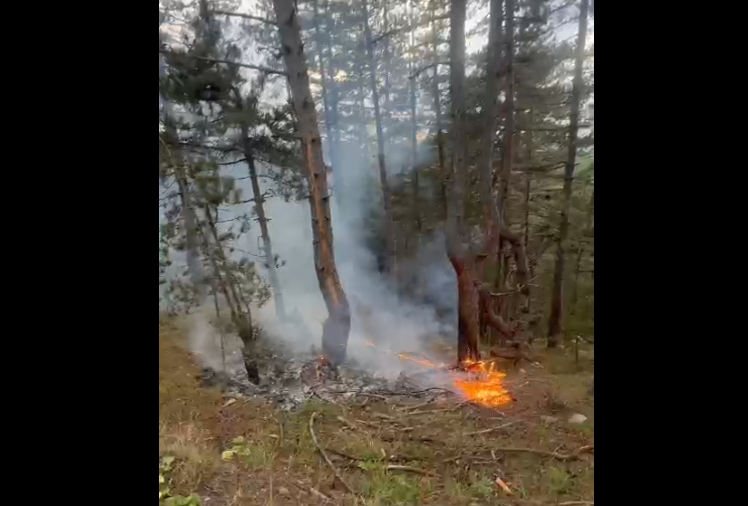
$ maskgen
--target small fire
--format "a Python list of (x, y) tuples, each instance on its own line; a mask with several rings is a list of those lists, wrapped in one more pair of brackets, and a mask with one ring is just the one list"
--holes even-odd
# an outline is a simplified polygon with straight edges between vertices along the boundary
[[(495, 362), (475, 361), (466, 361), (461, 364), (462, 371), (448, 370), (455, 388), (468, 400), (490, 407), (498, 407), (509, 403), (514, 399), (504, 385), (503, 381), (507, 373), (495, 370)], [(447, 369), (446, 364), (436, 364), (431, 361), (404, 353), (394, 353), (398, 358), (416, 363), (426, 367)], [(375, 344), (369, 341), (365, 341), (366, 346), (377, 348)]]
[(505, 387), (503, 383), (506, 373), (495, 370), (495, 362), (490, 362), (487, 366), (485, 362), (466, 361), (463, 365), (468, 372), (468, 378), (454, 378), (454, 386), (468, 399), (490, 407), (497, 407), (510, 403), (512, 399), (511, 395)]

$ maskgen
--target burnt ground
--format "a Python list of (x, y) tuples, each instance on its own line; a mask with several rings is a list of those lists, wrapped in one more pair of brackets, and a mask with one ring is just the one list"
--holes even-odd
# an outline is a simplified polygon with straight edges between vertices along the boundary
[[(570, 506), (594, 503), (594, 397), (590, 389), (594, 358), (591, 350), (583, 349), (577, 363), (572, 352), (535, 350), (536, 365), (526, 363), (508, 371), (506, 383), (516, 401), (498, 410), (474, 406), (453, 395), (437, 391), (401, 395), (361, 394), (342, 396), (308, 395), (291, 406), (278, 402), (277, 394), (243, 396), (205, 385), (205, 373), (185, 349), (183, 336), (173, 325), (159, 323), (159, 456), (175, 457), (170, 471), (164, 474), (172, 495), (197, 493), (205, 506), (243, 505), (356, 504), (371, 506), (422, 504), (432, 505), (547, 504)], [(569, 418), (576, 413), (588, 417), (582, 424), (569, 423)], [(331, 463), (326, 462), (314, 443), (315, 438)]]

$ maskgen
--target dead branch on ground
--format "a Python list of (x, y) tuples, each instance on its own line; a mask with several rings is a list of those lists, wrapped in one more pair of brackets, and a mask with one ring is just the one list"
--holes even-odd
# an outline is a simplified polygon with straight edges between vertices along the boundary
[(309, 425), (309, 429), (313, 442), (313, 443), (325, 461), (331, 469), (334, 475), (347, 491), (358, 498), (357, 494), (353, 490), (345, 481), (340, 474), (325, 451), (320, 444), (314, 431), (314, 419), (319, 413), (315, 412), (310, 416)]
[(569, 461), (578, 459), (583, 453), (593, 453), (594, 449), (594, 444), (581, 447), (575, 451), (569, 454), (560, 454), (560, 453), (528, 448), (510, 448), (504, 447), (492, 448), (493, 451), (510, 453), (508, 452), (520, 452), (531, 453), (552, 458), (563, 461)]
[(397, 470), (419, 474), (427, 476), (435, 476), (434, 472), (424, 470), (410, 466), (390, 464), (385, 466), (385, 470)]
[(503, 424), (496, 427), (486, 429), (462, 434), (462, 437), (472, 436), (486, 434), (507, 428), (508, 427), (517, 423), (516, 421), (511, 421), (513, 422), (508, 422)]

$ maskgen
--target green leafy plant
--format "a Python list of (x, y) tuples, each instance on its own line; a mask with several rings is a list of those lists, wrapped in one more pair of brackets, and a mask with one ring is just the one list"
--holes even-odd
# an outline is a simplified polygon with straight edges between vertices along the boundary
[(221, 458), (226, 461), (231, 461), (237, 458), (250, 467), (262, 467), (268, 464), (272, 458), (268, 450), (264, 446), (250, 442), (244, 436), (238, 436), (232, 440), (232, 447), (222, 452)]
[(159, 462), (159, 506), (201, 506), (201, 500), (199, 496), (195, 494), (191, 494), (185, 497), (180, 495), (172, 496), (170, 488), (170, 475), (173, 470), (173, 465), (175, 461), (175, 457), (171, 456), (163, 456)]

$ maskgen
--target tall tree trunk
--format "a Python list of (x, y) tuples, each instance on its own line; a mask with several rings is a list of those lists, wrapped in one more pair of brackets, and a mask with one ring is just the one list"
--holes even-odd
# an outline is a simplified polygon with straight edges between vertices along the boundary
[(560, 225), (556, 243), (556, 251), (548, 332), (548, 348), (557, 347), (559, 336), (562, 332), (561, 323), (563, 311), (563, 294), (565, 259), (565, 242), (567, 238), (569, 225), (569, 212), (576, 158), (580, 100), (584, 83), (582, 76), (586, 38), (589, 0), (581, 0), (578, 36), (575, 59), (574, 77), (572, 91), (567, 159), (566, 161), (560, 218)]
[(186, 256), (189, 276), (197, 295), (197, 306), (200, 307), (204, 303), (206, 295), (205, 284), (205, 274), (202, 265), (201, 257), (199, 252), (198, 229), (197, 219), (192, 201), (189, 185), (185, 174), (186, 169), (183, 165), (175, 169), (182, 210), (182, 219), (185, 230), (185, 234)]
[[(490, 0), (490, 15), (489, 36), (487, 52), (487, 74), (483, 102), (486, 106), (483, 115), (483, 130), (481, 140), (481, 151), (479, 176), (480, 180), (480, 195), (483, 214), (485, 235), (489, 236), (488, 247), (486, 253), (489, 259), (495, 259), (498, 253), (500, 240), (499, 227), (500, 216), (497, 216), (496, 207), (491, 188), (494, 154), (494, 145), (496, 134), (496, 118), (498, 110), (498, 95), (501, 76), (500, 61), (502, 29), (502, 6), (503, 0)], [(484, 266), (490, 263), (484, 261)]]
[(289, 81), (292, 91), (294, 108), (298, 119), (298, 133), (301, 138), (303, 162), (308, 184), (316, 271), (321, 291), (329, 314), (323, 325), (322, 345), (323, 353), (335, 366), (345, 360), (351, 322), (349, 304), (338, 275), (333, 252), (333, 233), (331, 224), (329, 194), (314, 103), (310, 89), (308, 73), (304, 55), (299, 23), (294, 0), (273, 0), (280, 39)]
[(165, 132), (172, 151), (172, 162), (174, 166), (174, 176), (177, 183), (181, 206), (182, 221), (185, 233), (186, 259), (190, 280), (196, 291), (198, 308), (203, 305), (206, 296), (205, 275), (202, 265), (199, 249), (197, 217), (196, 216), (186, 172), (185, 162), (179, 149), (179, 138), (177, 130), (172, 122), (174, 114), (171, 102), (163, 96), (162, 101), (164, 108), (164, 117)]
[(591, 230), (594, 205), (594, 189), (589, 204), (587, 214), (585, 227), (581, 239), (578, 244), (577, 251), (574, 274), (574, 278), (570, 303), (571, 308), (576, 308), (578, 297), (578, 284), (581, 267), (581, 263), (585, 250), (585, 240), (589, 237)]
[[(277, 271), (275, 257), (269, 232), (268, 221), (264, 207), (265, 201), (263, 193), (260, 188), (256, 165), (247, 123), (243, 120), (241, 124), (242, 145), (249, 173), (254, 199), (254, 208), (260, 228), (263, 245), (266, 268), (268, 273), (268, 279), (272, 290), (276, 314), (280, 321), (286, 318), (285, 307)], [(239, 108), (246, 113), (245, 105), (237, 89), (235, 95)]]
[[(417, 79), (414, 74), (415, 70), (414, 60), (416, 50), (414, 40), (414, 32), (412, 29), (409, 34), (409, 48), (410, 56), (409, 60), (410, 88), (409, 92), (411, 121), (411, 165), (413, 192), (413, 210), (416, 229), (416, 240), (420, 242), (420, 237), (422, 226), (420, 215), (419, 202), (419, 192), (420, 188), (419, 173), (417, 162), (417, 132), (418, 126), (416, 114), (417, 114)], [(414, 26), (413, 12), (414, 6), (412, 1), (409, 5), (410, 12), (408, 17), (410, 26)]]
[[(501, 56), (502, 8), (503, 0), (491, 0), (490, 5), (487, 56), (486, 79), (483, 102), (486, 106), (482, 116), (482, 133), (480, 146), (479, 171), (481, 205), (483, 210), (484, 232), (487, 236), (486, 247), (487, 260), (482, 263), (483, 269), (479, 276), (485, 280), (490, 273), (486, 272), (492, 260), (499, 258), (500, 235), (499, 230), (499, 218), (492, 192), (492, 187), (494, 152), (494, 146), (496, 135), (496, 119), (498, 111), (498, 94), (501, 77), (500, 60)], [(489, 319), (481, 318), (481, 333), (485, 334), (488, 330)], [(496, 280), (500, 279), (500, 272), (492, 274)], [(500, 265), (498, 262), (493, 268), (499, 269)]]
[(340, 124), (339, 104), (340, 100), (339, 86), (336, 80), (336, 70), (333, 57), (333, 44), (332, 35), (335, 31), (335, 26), (334, 19), (329, 14), (329, 1), (326, 0), (325, 5), (326, 20), (325, 41), (324, 47), (328, 64), (328, 72), (330, 99), (330, 119), (332, 123), (331, 156), (330, 158), (333, 169), (334, 192), (339, 205), (345, 192), (343, 181), (343, 171), (341, 165), (341, 142), (340, 137), (341, 133)]
[(385, 262), (385, 272), (394, 280), (396, 255), (394, 235), (394, 225), (392, 213), (392, 201), (391, 192), (388, 181), (385, 159), (385, 144), (379, 100), (379, 93), (376, 74), (376, 63), (373, 50), (373, 41), (369, 21), (368, 0), (362, 0), (364, 23), (365, 46), (369, 69), (369, 81), (372, 93), (377, 141), (377, 153), (380, 183), (382, 191), (384, 218), (384, 232), (386, 249)]
[(329, 99), (327, 89), (327, 73), (325, 70), (324, 53), (325, 53), (322, 34), (320, 29), (318, 1), (313, 0), (313, 25), (314, 29), (316, 50), (320, 77), (321, 97), (323, 102), (324, 120), (327, 139), (327, 145), (329, 157), (334, 170), (336, 168), (333, 162), (334, 139), (333, 130), (333, 123)]
[(504, 88), (505, 100), (503, 105), (504, 115), (504, 128), (503, 149), (499, 190), (499, 210), (505, 224), (509, 223), (507, 219), (508, 197), (514, 153), (514, 114), (515, 110), (514, 103), (514, 72), (513, 68), (514, 52), (514, 14), (515, 0), (506, 0), (506, 29), (504, 35), (505, 48), (504, 52), (505, 70)]
[(433, 65), (434, 71), (433, 75), (432, 92), (434, 104), (436, 127), (436, 134), (437, 154), (441, 186), (440, 190), (444, 206), (444, 214), (442, 218), (446, 221), (447, 217), (448, 199), (448, 183), (450, 176), (446, 163), (444, 146), (445, 142), (442, 131), (441, 104), (441, 100), (439, 84), (438, 54), (438, 25), (435, 19), (435, 9), (436, 1), (432, 0), (430, 11), (430, 22), (432, 29), (432, 37)]
[[(384, 75), (383, 84), (384, 106), (384, 120), (388, 133), (391, 126), (391, 105), (390, 101), (391, 85), (391, 67), (390, 36), (386, 35), (383, 40), (383, 51)], [(383, 6), (383, 33), (388, 34), (389, 28), (389, 17), (388, 0), (382, 0)], [(368, 15), (366, 19), (368, 25)]]
[(465, 34), (466, 0), (452, 0), (450, 18), (450, 75), (451, 115), (450, 134), (452, 142), (451, 181), (448, 205), (447, 240), (448, 256), (457, 276), (458, 302), (458, 362), (480, 360), (478, 347), (479, 337), (479, 304), (476, 279), (474, 272), (474, 260), (465, 244), (467, 237), (464, 216), (464, 196), (466, 176), (465, 172), (466, 152), (465, 113)]
[(363, 158), (368, 169), (371, 157), (368, 126), (368, 115), (366, 111), (365, 102), (364, 67), (365, 42), (364, 37), (360, 37), (360, 42), (355, 59), (355, 67), (357, 74), (358, 95), (357, 99), (360, 117), (358, 133), (359, 139), (359, 143), (363, 150)]
[[(503, 39), (504, 40), (505, 84), (504, 90), (505, 98), (503, 106), (504, 114), (504, 132), (501, 171), (498, 194), (498, 207), (502, 220), (506, 227), (511, 226), (508, 218), (508, 199), (514, 155), (514, 115), (515, 111), (514, 102), (514, 72), (513, 68), (514, 56), (514, 16), (515, 0), (506, 0), (505, 9), (506, 27)], [(501, 291), (510, 289), (508, 279), (510, 271), (509, 256), (504, 252), (504, 248), (500, 246), (497, 258), (499, 275), (497, 279), (496, 288)], [(509, 319), (510, 309), (509, 299), (503, 304), (502, 311), (503, 318)]]

